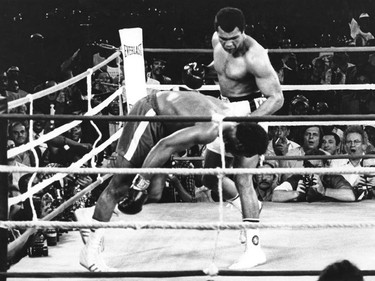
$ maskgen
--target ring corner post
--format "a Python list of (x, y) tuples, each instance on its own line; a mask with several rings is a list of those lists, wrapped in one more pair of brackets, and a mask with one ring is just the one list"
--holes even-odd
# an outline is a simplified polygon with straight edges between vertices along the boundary
[[(4, 221), (8, 220), (8, 174), (0, 171), (0, 220)], [(7, 165), (7, 123), (8, 125), (7, 119), (0, 119), (0, 165)], [(0, 228), (0, 272), (7, 272), (7, 250), (8, 232), (6, 228)], [(8, 112), (7, 103), (7, 98), (0, 96), (0, 114), (4, 114)], [(6, 276), (4, 275), (0, 275), (0, 281), (6, 281)]]

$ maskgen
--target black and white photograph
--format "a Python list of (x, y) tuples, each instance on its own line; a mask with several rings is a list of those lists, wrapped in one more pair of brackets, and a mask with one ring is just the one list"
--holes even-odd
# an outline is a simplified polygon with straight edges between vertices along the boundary
[(27, 0), (0, 0), (0, 281), (87, 280), (272, 281), (375, 281), (375, 2), (369, 0)]

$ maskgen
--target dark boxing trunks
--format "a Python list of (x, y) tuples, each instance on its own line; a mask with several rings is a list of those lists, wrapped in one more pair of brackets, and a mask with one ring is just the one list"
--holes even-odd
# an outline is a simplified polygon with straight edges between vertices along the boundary
[[(164, 128), (162, 123), (156, 122), (140, 121), (142, 122), (126, 122), (124, 126), (123, 131), (118, 143), (117, 150), (118, 154), (122, 156), (136, 167), (141, 167), (144, 160), (153, 146), (162, 138), (164, 137)], [(156, 100), (156, 94), (150, 94), (137, 102), (132, 109), (129, 115), (138, 116), (156, 116), (159, 112)]]

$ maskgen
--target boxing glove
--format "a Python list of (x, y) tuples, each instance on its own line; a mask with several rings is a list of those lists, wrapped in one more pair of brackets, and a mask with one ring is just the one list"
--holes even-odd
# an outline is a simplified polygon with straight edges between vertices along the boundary
[(131, 188), (127, 197), (122, 201), (118, 204), (118, 209), (122, 212), (126, 214), (135, 214), (139, 213), (142, 209), (144, 203), (146, 202), (147, 198), (147, 191), (142, 191), (136, 190)]
[(184, 67), (182, 75), (182, 79), (183, 83), (191, 89), (199, 89), (204, 83), (204, 81), (206, 73), (206, 68), (207, 67), (202, 64), (198, 64), (197, 62), (193, 62), (184, 66)]
[(148, 185), (149, 187), (150, 182), (151, 181), (147, 180), (140, 175), (138, 174), (134, 179), (131, 186), (129, 190), (128, 196), (118, 204), (118, 209), (122, 212), (126, 214), (135, 214), (139, 213), (142, 209), (143, 205), (146, 201), (148, 196), (147, 191)]

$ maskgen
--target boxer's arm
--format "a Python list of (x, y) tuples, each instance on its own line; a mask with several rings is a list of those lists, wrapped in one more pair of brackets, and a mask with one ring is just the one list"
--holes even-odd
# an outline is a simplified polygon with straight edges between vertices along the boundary
[[(160, 140), (151, 150), (144, 161), (142, 168), (153, 168), (162, 167), (170, 158), (173, 153), (179, 152), (187, 149), (197, 144), (206, 144), (212, 142), (218, 135), (218, 128), (217, 124), (211, 123), (202, 123), (202, 124), (182, 129)], [(143, 177), (148, 180), (153, 176), (144, 174)]]
[[(206, 76), (216, 75), (217, 73), (214, 66), (214, 59), (211, 63), (206, 66)], [(215, 32), (212, 37), (211, 43), (213, 48), (214, 50), (215, 48), (219, 42), (218, 36), (216, 32)]]
[(261, 92), (267, 99), (264, 103), (262, 103), (258, 109), (250, 115), (256, 116), (260, 116), (269, 115), (274, 113), (280, 109), (283, 105), (284, 101), (284, 97), (282, 92), (281, 87), (277, 74), (273, 68), (268, 57), (267, 51), (262, 48), (257, 50), (255, 55), (252, 55), (248, 60), (249, 70), (255, 77), (257, 86)]

